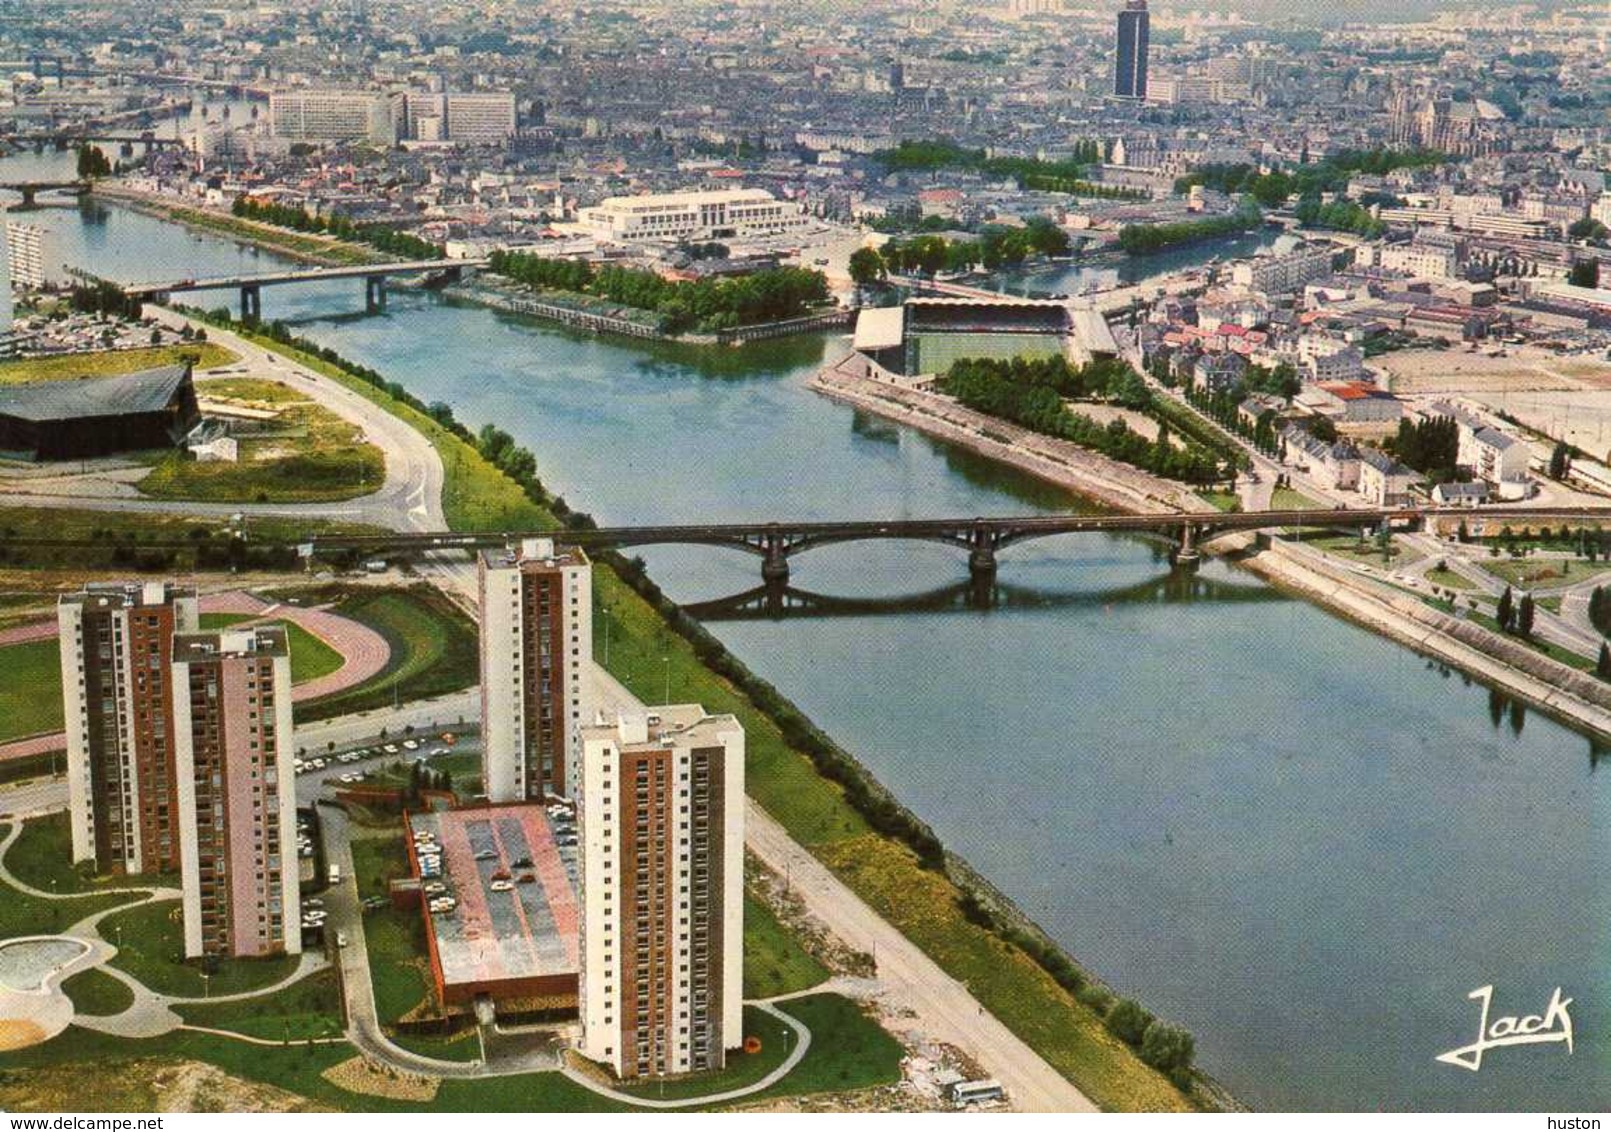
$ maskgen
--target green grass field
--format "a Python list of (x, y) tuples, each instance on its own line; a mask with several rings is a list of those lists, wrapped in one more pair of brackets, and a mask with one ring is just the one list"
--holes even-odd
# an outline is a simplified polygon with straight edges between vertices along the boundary
[(282, 436), (240, 440), (240, 461), (199, 462), (180, 452), (169, 453), (137, 486), (142, 493), (155, 498), (215, 502), (327, 502), (354, 498), (380, 488), (385, 478), (384, 456), (376, 446), (363, 440), (361, 427), (276, 382), (248, 379), (217, 379), (198, 384), (198, 396), (231, 399), (251, 408), (279, 409)]
[(134, 993), (126, 984), (96, 967), (72, 975), (62, 984), (62, 988), (72, 1002), (76, 1011), (81, 1014), (102, 1017), (117, 1015), (128, 1009), (134, 1002)]
[(1276, 487), (1272, 494), (1271, 508), (1275, 510), (1306, 510), (1323, 509), (1324, 505), (1310, 497), (1293, 489), (1285, 487)]
[(60, 731), (64, 725), (61, 688), (59, 643), (52, 637), (47, 639), (16, 644), (0, 648), (0, 714), (0, 743), (36, 734)]
[(187, 1024), (231, 1031), (272, 1040), (298, 1040), (339, 1035), (342, 1031), (342, 1011), (335, 971), (324, 970), (270, 994), (233, 1002), (188, 1004), (174, 1008)]
[[(131, 902), (140, 898), (140, 893), (122, 894), (101, 893), (78, 896), (71, 899), (52, 899), (32, 896), (0, 882), (0, 940), (22, 935), (48, 934), (60, 931), (99, 911)], [(27, 830), (6, 855), (7, 864), (15, 869), (21, 863), (18, 879), (30, 884), (35, 879), (44, 879), (41, 891), (50, 891), (49, 879), (57, 869), (70, 872), (68, 854), (45, 858), (51, 843), (48, 837), (35, 837), (32, 830)], [(69, 889), (58, 883), (61, 891), (84, 891)]]
[[(285, 628), (291, 656), (291, 672), (293, 685), (322, 677), (340, 669), (345, 661), (342, 654), (294, 622), (271, 620), (267, 622)], [(202, 629), (218, 629), (253, 620), (253, 616), (245, 614), (203, 613), (200, 618)]]
[(746, 893), (744, 919), (744, 995), (746, 999), (767, 998), (804, 990), (820, 983), (828, 977), (828, 971), (801, 947), (796, 939), (765, 903)]
[(6, 854), (5, 865), (19, 881), (35, 889), (63, 895), (90, 894), (110, 888), (123, 888), (175, 883), (175, 878), (112, 875), (86, 876), (73, 866), (70, 827), (66, 812), (62, 811), (27, 820), (21, 834)]
[(803, 1061), (782, 1081), (757, 1096), (761, 1098), (829, 1092), (844, 1092), (899, 1082), (904, 1051), (900, 1043), (864, 1013), (856, 1003), (837, 994), (819, 994), (788, 1000), (779, 1007), (806, 1027), (813, 1035), (812, 1045)]
[(1460, 591), (1469, 591), (1477, 588), (1474, 584), (1462, 575), (1450, 569), (1434, 567), (1426, 572), (1425, 577), (1430, 584), (1444, 588)]
[(391, 647), (391, 660), (386, 669), (364, 683), (298, 707), (297, 719), (306, 721), (386, 706), (396, 699), (401, 702), (436, 696), (470, 687), (479, 679), (479, 658), (475, 626), (462, 611), (432, 586), (419, 585), (404, 589), (378, 590), (364, 587), (338, 597), (335, 611), (369, 626), (382, 635)]
[(215, 973), (205, 978), (202, 965), (185, 961), (181, 910), (179, 901), (160, 901), (119, 912), (101, 922), (101, 936), (117, 944), (119, 951), (111, 963), (157, 993), (186, 998), (243, 993), (267, 987), (289, 976), (300, 964), (297, 956), (282, 956), (257, 960), (221, 960)]
[(0, 385), (33, 381), (56, 380), (118, 375), (175, 364), (187, 358), (193, 359), (196, 371), (227, 365), (240, 360), (235, 353), (214, 342), (180, 344), (125, 350), (72, 354), (0, 362)]

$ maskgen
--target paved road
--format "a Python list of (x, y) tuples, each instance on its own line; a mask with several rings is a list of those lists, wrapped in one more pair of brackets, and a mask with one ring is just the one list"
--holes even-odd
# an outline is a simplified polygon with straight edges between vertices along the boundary
[[(366, 438), (382, 450), (386, 465), (386, 481), (378, 491), (354, 500), (327, 503), (273, 504), (227, 504), (127, 498), (120, 495), (86, 495), (4, 490), (0, 498), (8, 505), (211, 516), (256, 515), (348, 520), (395, 530), (440, 530), (446, 528), (440, 504), (444, 472), (440, 457), (424, 436), (407, 423), (340, 384), (244, 340), (228, 331), (208, 326), (208, 339), (239, 354), (241, 360), (225, 369), (238, 376), (279, 381), (363, 427)], [(176, 331), (187, 322), (181, 315), (150, 305), (147, 313)]]
[(1016, 1110), (1040, 1112), (1096, 1112), (1098, 1107), (990, 1013), (963, 986), (861, 900), (751, 799), (746, 808), (746, 844), (773, 871), (787, 874), (809, 911), (850, 947), (877, 955), (877, 976), (885, 1003), (899, 1010), (910, 1010), (916, 1017), (915, 1025), (929, 1037), (967, 1051), (990, 1075), (1001, 1082)]

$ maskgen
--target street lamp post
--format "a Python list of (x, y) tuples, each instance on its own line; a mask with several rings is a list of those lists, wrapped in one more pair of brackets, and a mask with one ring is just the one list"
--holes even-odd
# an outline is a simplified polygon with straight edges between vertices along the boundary
[(669, 655), (663, 657), (665, 684), (665, 694), (662, 703), (668, 706), (671, 702), (669, 689), (670, 685), (670, 672), (669, 668), (670, 660)]

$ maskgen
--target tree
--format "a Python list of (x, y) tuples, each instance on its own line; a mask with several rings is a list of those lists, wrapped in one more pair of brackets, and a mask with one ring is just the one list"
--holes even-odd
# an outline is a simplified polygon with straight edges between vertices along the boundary
[(1602, 641), (1595, 669), (1596, 676), (1605, 681), (1611, 681), (1611, 647)]
[(111, 165), (105, 153), (97, 146), (85, 146), (78, 148), (76, 167), (79, 178), (92, 178), (110, 175), (112, 171)]
[(1495, 618), (1501, 629), (1508, 631), (1511, 627), (1514, 615), (1514, 601), (1511, 589), (1508, 585), (1497, 602)]
[(1194, 1052), (1194, 1039), (1186, 1030), (1155, 1019), (1146, 1027), (1140, 1045), (1140, 1056), (1143, 1061), (1171, 1077), (1183, 1089), (1189, 1082), (1189, 1072)]
[(863, 247), (856, 250), (849, 258), (848, 268), (851, 279), (859, 288), (871, 286), (887, 278), (887, 269), (883, 259), (876, 249)]
[(1155, 1022), (1151, 1014), (1131, 998), (1119, 998), (1111, 1007), (1106, 1018), (1106, 1027), (1116, 1036), (1130, 1045), (1140, 1045), (1149, 1026)]
[(1531, 637), (1535, 618), (1535, 603), (1531, 593), (1526, 593), (1521, 597), (1516, 617), (1516, 632), (1523, 637)]
[(1604, 239), (1608, 233), (1606, 225), (1595, 219), (1586, 217), (1573, 223), (1568, 229), (1568, 237), (1574, 240), (1597, 240)]
[(1569, 471), (1571, 451), (1568, 445), (1563, 441), (1557, 441), (1551, 453), (1548, 468), (1548, 474), (1552, 479), (1563, 480)]
[(1583, 260), (1572, 265), (1567, 282), (1574, 286), (1594, 289), (1599, 286), (1600, 266), (1598, 260)]

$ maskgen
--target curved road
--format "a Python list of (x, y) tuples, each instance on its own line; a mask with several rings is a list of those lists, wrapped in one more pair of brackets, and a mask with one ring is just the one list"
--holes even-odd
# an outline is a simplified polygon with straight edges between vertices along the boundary
[[(205, 327), (209, 340), (237, 353), (241, 360), (223, 368), (231, 375), (281, 382), (362, 427), (367, 440), (380, 448), (385, 458), (386, 480), (376, 492), (350, 500), (324, 503), (230, 504), (0, 490), (0, 501), (7, 505), (210, 516), (253, 515), (345, 520), (395, 530), (441, 530), (446, 526), (440, 504), (444, 475), (441, 457), (427, 439), (411, 425), (339, 383), (221, 328)], [(175, 331), (191, 322), (175, 312), (152, 306), (147, 313)]]

